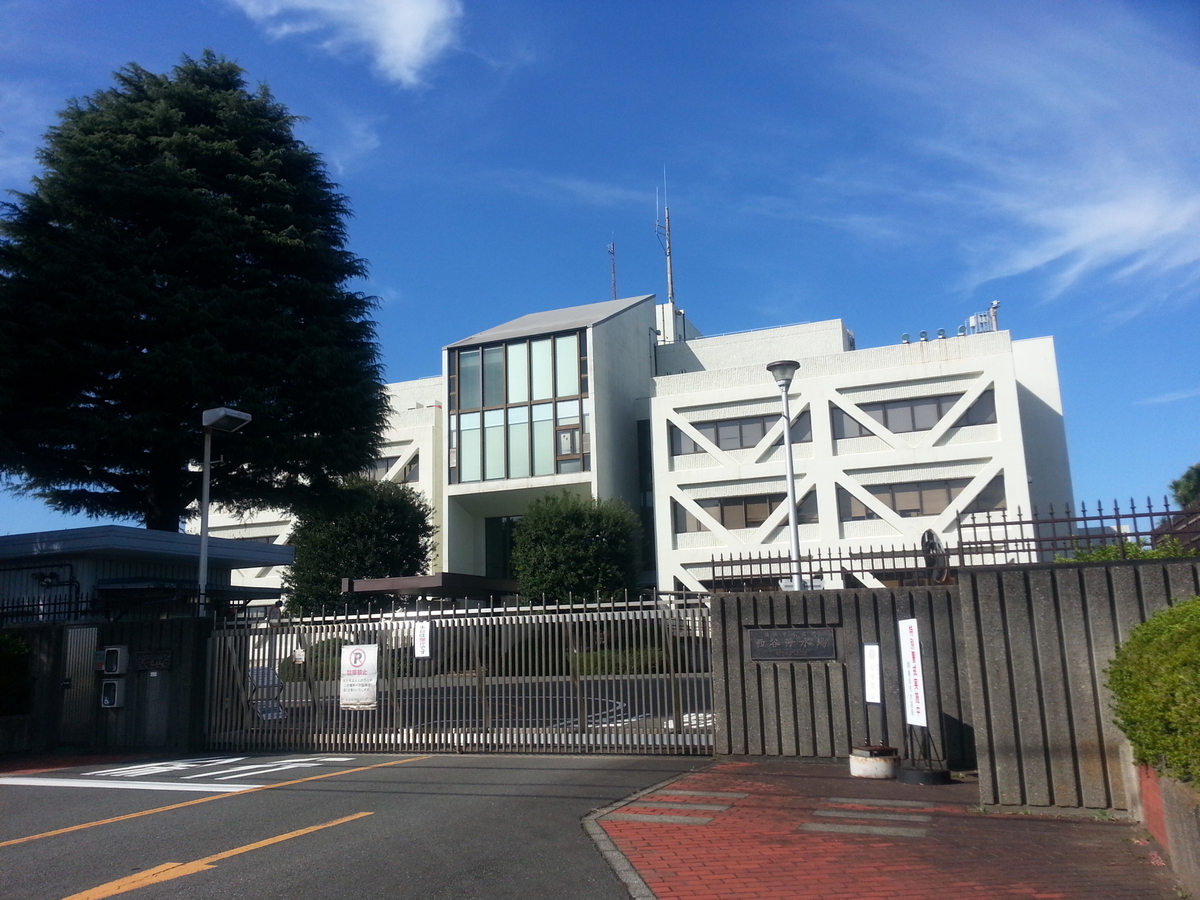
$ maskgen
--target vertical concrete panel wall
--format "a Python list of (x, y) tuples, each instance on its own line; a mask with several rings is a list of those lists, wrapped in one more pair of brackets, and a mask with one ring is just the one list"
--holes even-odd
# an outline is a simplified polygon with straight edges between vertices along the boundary
[(1114, 726), (1104, 672), (1120, 643), (1127, 639), (1131, 630), (1159, 610), (1200, 593), (1200, 562), (1167, 563), (1149, 560), (1118, 563), (1062, 564), (963, 571), (960, 580), (965, 645), (963, 654), (976, 733), (981, 799), (986, 804), (1126, 809), (1129, 805), (1121, 760), (1122, 736)]
[[(0, 752), (37, 752), (65, 746), (93, 749), (156, 749), (179, 751), (202, 748), (204, 741), (204, 708), (206, 684), (206, 642), (213, 625), (209, 619), (183, 619), (22, 627), (9, 630), (31, 646), (32, 709), (28, 715), (0, 717)], [(129, 672), (120, 676), (106, 676), (94, 670), (92, 658), (96, 650), (106, 646), (129, 647)], [(101, 682), (108, 677), (123, 679), (125, 704), (122, 708), (102, 709), (100, 705)], [(71, 666), (67, 651), (71, 636), (86, 638), (86, 666)]]
[(130, 653), (129, 672), (124, 676), (126, 705), (120, 709), (100, 709), (97, 724), (95, 746), (106, 749), (158, 749), (181, 751), (203, 746), (207, 640), (212, 628), (211, 619), (167, 619), (155, 621), (105, 624), (99, 627), (100, 645), (127, 645)]
[(20, 753), (46, 751), (54, 746), (62, 699), (62, 647), (64, 630), (58, 626), (33, 626), (8, 629), (3, 632), (21, 639), (30, 649), (28, 671), (30, 694), (29, 712), (23, 714), (0, 717), (0, 753)]
[[(824, 757), (847, 757), (852, 746), (879, 744), (907, 747), (897, 621), (915, 617), (919, 624), (930, 737), (937, 756), (956, 768), (973, 768), (974, 739), (966, 695), (965, 668), (959, 664), (963, 646), (956, 591), (945, 587), (884, 590), (852, 590), (791, 594), (730, 594), (714, 596), (712, 618), (715, 727), (714, 750), (719, 754)], [(837, 658), (818, 661), (757, 661), (750, 658), (749, 631), (754, 628), (818, 628), (833, 628)], [(883, 691), (883, 704), (865, 703), (862, 644), (880, 644)]]

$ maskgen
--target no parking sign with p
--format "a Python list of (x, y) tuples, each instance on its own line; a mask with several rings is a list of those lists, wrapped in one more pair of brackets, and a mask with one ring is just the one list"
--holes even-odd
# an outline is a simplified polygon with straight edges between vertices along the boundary
[(378, 645), (346, 645), (341, 648), (340, 692), (340, 704), (343, 709), (371, 710), (377, 707)]

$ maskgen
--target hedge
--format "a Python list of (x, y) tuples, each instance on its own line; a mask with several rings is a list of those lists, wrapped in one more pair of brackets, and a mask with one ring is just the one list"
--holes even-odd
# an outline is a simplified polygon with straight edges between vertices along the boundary
[(1200, 596), (1160, 612), (1133, 630), (1128, 641), (1121, 645), (1106, 673), (1112, 694), (1116, 723), (1129, 739), (1137, 762), (1151, 766), (1180, 780), (1191, 781), (1200, 777)]

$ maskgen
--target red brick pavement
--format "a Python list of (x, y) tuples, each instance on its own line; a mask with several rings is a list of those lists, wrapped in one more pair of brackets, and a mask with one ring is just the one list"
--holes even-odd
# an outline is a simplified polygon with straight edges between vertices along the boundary
[[(662, 900), (945, 900), (968, 898), (1021, 898), (1025, 900), (1176, 900), (1175, 882), (1143, 830), (1132, 824), (1091, 818), (987, 814), (971, 810), (978, 798), (976, 785), (919, 786), (849, 777), (848, 766), (794, 761), (725, 761), (688, 775), (603, 816), (598, 821), (654, 894)], [(891, 827), (924, 829), (923, 837), (802, 830), (806, 827)], [(630, 815), (712, 817), (707, 825), (618, 820), (613, 816)], [(902, 801), (895, 806), (838, 802), (828, 798)], [(744, 793), (745, 798), (717, 798), (669, 791)], [(729, 805), (726, 810), (679, 809), (680, 804)]]

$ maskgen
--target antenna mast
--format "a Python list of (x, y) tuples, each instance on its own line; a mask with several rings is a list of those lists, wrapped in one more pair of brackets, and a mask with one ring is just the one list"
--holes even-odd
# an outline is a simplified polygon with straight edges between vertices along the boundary
[(674, 305), (675, 297), (673, 282), (673, 270), (671, 240), (671, 233), (669, 211), (669, 207), (664, 207), (664, 240), (666, 264), (667, 286), (668, 302)]
[(615, 242), (610, 242), (607, 247), (610, 258), (612, 293), (612, 298), (614, 301), (618, 299), (617, 286), (616, 265)]
[(665, 175), (664, 169), (664, 184), (662, 200), (664, 204), (662, 208), (664, 218), (662, 224), (658, 220), (657, 214), (658, 204), (658, 192), (656, 188), (656, 232), (665, 251), (667, 282), (667, 302), (673, 306), (675, 299), (673, 281), (673, 268), (669, 208), (666, 204)]

